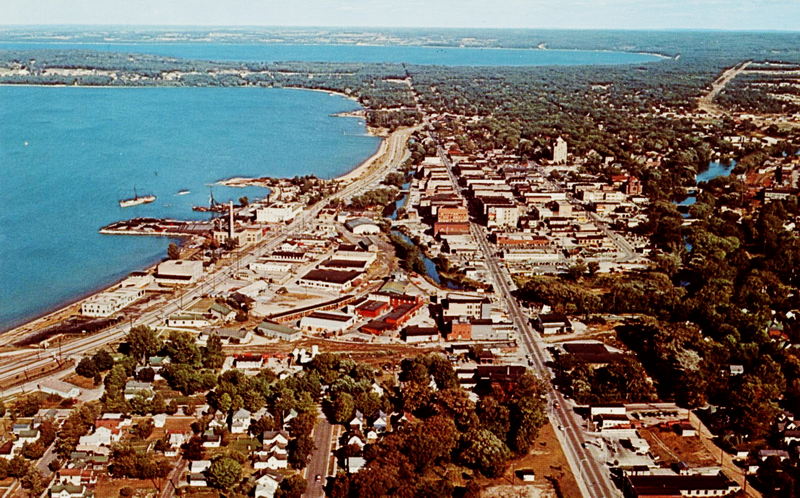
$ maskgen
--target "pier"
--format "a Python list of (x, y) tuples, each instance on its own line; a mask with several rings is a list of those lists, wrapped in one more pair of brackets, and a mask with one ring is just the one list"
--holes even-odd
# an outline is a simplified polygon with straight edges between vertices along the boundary
[(213, 221), (192, 221), (168, 219), (148, 218), (135, 218), (130, 220), (125, 220), (112, 223), (103, 227), (99, 231), (101, 234), (120, 235), (160, 236), (171, 237), (186, 237), (196, 235), (202, 235), (210, 232), (213, 228)]

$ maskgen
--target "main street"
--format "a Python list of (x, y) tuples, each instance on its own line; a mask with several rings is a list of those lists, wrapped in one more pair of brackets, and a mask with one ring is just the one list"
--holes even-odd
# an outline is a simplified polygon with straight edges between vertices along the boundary
[[(179, 290), (177, 295), (169, 299), (162, 305), (135, 318), (118, 324), (107, 329), (50, 349), (34, 350), (20, 355), (15, 361), (7, 363), (0, 375), (0, 382), (12, 381), (17, 383), (34, 381), (27, 373), (50, 364), (58, 358), (59, 360), (71, 357), (78, 357), (108, 344), (122, 340), (133, 326), (144, 325), (153, 327), (163, 325), (166, 317), (190, 306), (232, 277), (239, 268), (246, 267), (255, 260), (279, 246), (291, 234), (301, 232), (307, 224), (314, 221), (330, 200), (347, 199), (360, 192), (366, 187), (382, 180), (387, 173), (399, 167), (409, 154), (405, 145), (409, 136), (420, 127), (399, 130), (388, 137), (384, 156), (374, 161), (360, 176), (338, 192), (320, 201), (306, 210), (288, 225), (277, 231), (256, 247), (235, 254), (211, 273), (205, 275), (193, 286), (184, 290)], [(49, 377), (60, 375), (61, 371), (48, 373)]]
[[(548, 415), (551, 424), (558, 429), (555, 432), (563, 449), (583, 496), (592, 498), (617, 497), (621, 495), (611, 481), (607, 469), (584, 447), (585, 439), (583, 435), (582, 420), (574, 413), (569, 404), (557, 389), (548, 389), (547, 397)], [(484, 228), (470, 221), (470, 230), (482, 253), (490, 273), (495, 292), (501, 299), (522, 341), (522, 346), (532, 360), (534, 368), (539, 377), (551, 384), (554, 376), (546, 364), (545, 346), (538, 333), (533, 330), (526, 315), (522, 311), (510, 288), (511, 277), (506, 270), (501, 268), (487, 239), (487, 235)], [(446, 167), (455, 188), (460, 190), (456, 177), (452, 170), (453, 165), (440, 146), (438, 152)]]

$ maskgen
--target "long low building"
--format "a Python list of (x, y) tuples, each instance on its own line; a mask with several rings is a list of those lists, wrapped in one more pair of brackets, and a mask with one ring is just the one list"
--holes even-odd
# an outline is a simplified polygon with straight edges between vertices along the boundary
[(270, 261), (262, 259), (249, 264), (250, 269), (258, 272), (275, 273), (287, 273), (291, 271), (293, 265), (289, 262)]
[(256, 332), (261, 334), (267, 337), (281, 340), (291, 342), (298, 340), (302, 338), (302, 334), (299, 330), (277, 323), (268, 321), (264, 321), (256, 327)]
[(304, 317), (300, 321), (300, 329), (304, 331), (319, 333), (340, 333), (346, 330), (355, 324), (355, 317), (347, 314), (336, 312), (314, 312)]
[(368, 263), (364, 260), (329, 259), (318, 265), (318, 269), (322, 270), (345, 271), (357, 271), (364, 272), (368, 266)]
[(92, 297), (83, 302), (81, 306), (81, 315), (93, 317), (107, 317), (119, 311), (138, 300), (144, 297), (144, 290), (139, 288), (123, 288), (115, 291), (106, 292)]
[(651, 475), (629, 476), (626, 483), (628, 496), (639, 498), (654, 498), (692, 496), (714, 496), (718, 497), (729, 496), (742, 489), (737, 483), (729, 479), (724, 473), (714, 475)]
[(341, 292), (347, 291), (352, 287), (354, 282), (361, 274), (361, 272), (355, 271), (346, 271), (324, 270), (317, 269), (310, 271), (298, 280), (298, 285), (306, 287)]

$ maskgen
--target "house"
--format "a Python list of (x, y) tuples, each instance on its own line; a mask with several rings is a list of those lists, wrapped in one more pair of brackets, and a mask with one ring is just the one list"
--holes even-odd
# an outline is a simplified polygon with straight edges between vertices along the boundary
[(206, 487), (208, 486), (205, 474), (203, 473), (188, 473), (187, 476), (187, 484), (192, 487)]
[(73, 385), (54, 378), (46, 378), (37, 384), (37, 389), (47, 394), (53, 394), (65, 399), (76, 399), (82, 391)]
[(289, 441), (289, 434), (284, 431), (268, 431), (263, 433), (262, 439), (264, 446), (271, 446), (277, 443), (278, 444), (287, 445)]
[(121, 435), (121, 431), (118, 429), (114, 430), (107, 427), (100, 426), (96, 428), (93, 434), (80, 436), (78, 446), (85, 447), (91, 447), (110, 446), (112, 442), (120, 441)]
[(348, 440), (346, 446), (354, 445), (361, 449), (365, 446), (365, 444), (360, 437), (354, 434)]
[(67, 483), (68, 484), (55, 484), (49, 488), (48, 493), (51, 498), (78, 498), (92, 496), (92, 494), (87, 492), (86, 486), (82, 485), (75, 485)]
[(193, 473), (202, 473), (206, 471), (210, 468), (211, 464), (211, 460), (198, 460), (194, 461), (189, 461), (188, 472)]
[(284, 325), (269, 321), (263, 321), (256, 328), (257, 333), (267, 337), (289, 342), (293, 342), (302, 338), (302, 332), (296, 329)]
[(16, 439), (13, 444), (14, 450), (19, 450), (27, 444), (32, 444), (39, 439), (39, 429), (31, 429), (27, 430), (21, 431), (16, 434)]
[(124, 392), (124, 396), (126, 400), (132, 399), (138, 395), (144, 395), (147, 399), (153, 396), (153, 390), (151, 382), (141, 382), (133, 380), (129, 380), (125, 385)]
[(358, 472), (362, 468), (366, 465), (366, 460), (362, 457), (355, 456), (347, 458), (347, 471), (351, 474)]
[(388, 424), (388, 418), (387, 414), (382, 411), (379, 411), (377, 419), (373, 422), (372, 426), (376, 431), (381, 432), (385, 432), (387, 428)]
[(279, 474), (274, 474), (266, 473), (256, 480), (255, 498), (273, 498), (283, 478), (283, 476)]
[(154, 426), (154, 428), (164, 428), (166, 423), (167, 418), (167, 414), (161, 413), (153, 416), (152, 418)]
[(251, 420), (251, 412), (243, 408), (242, 408), (235, 412), (232, 416), (231, 429), (231, 433), (238, 434), (242, 434), (247, 433), (250, 426)]
[(281, 452), (274, 451), (264, 460), (255, 461), (253, 465), (255, 469), (267, 469), (276, 470), (288, 468), (288, 456), (285, 451)]
[(70, 484), (75, 486), (86, 485), (94, 485), (97, 481), (97, 474), (92, 469), (72, 468), (63, 468), (57, 471), (57, 482), (64, 484)]
[(783, 442), (788, 446), (792, 444), (800, 441), (800, 430), (787, 430), (783, 432)]
[(252, 334), (251, 331), (245, 329), (225, 328), (219, 328), (212, 331), (211, 335), (219, 337), (222, 343), (227, 345), (230, 344), (246, 344), (250, 342), (252, 338)]
[(356, 410), (354, 418), (349, 422), (348, 426), (350, 430), (355, 431), (362, 431), (364, 423), (364, 416), (360, 411)]
[(782, 461), (789, 459), (789, 454), (786, 450), (774, 449), (763, 449), (758, 451), (758, 460), (764, 461), (771, 457), (775, 457)]
[(230, 307), (225, 304), (219, 303), (214, 303), (209, 309), (209, 313), (215, 318), (224, 322), (229, 322), (235, 319), (237, 313), (234, 309)]
[(202, 446), (206, 448), (216, 448), (220, 447), (221, 443), (221, 436), (209, 430), (204, 433), (202, 438), (203, 440)]

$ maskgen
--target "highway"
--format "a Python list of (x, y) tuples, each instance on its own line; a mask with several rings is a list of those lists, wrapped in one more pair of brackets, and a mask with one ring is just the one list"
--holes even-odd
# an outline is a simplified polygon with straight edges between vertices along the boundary
[[(584, 446), (585, 441), (581, 418), (575, 414), (570, 405), (556, 388), (548, 389), (547, 398), (548, 416), (562, 447), (583, 496), (590, 498), (618, 497), (622, 495), (611, 481), (609, 472)], [(554, 375), (546, 365), (545, 345), (538, 333), (532, 329), (527, 316), (522, 311), (510, 288), (511, 278), (507, 271), (498, 264), (484, 228), (470, 221), (470, 230), (482, 253), (492, 278), (495, 292), (501, 299), (522, 341), (522, 346), (531, 359), (536, 373), (542, 379), (551, 383)], [(460, 190), (452, 169), (452, 163), (439, 146), (439, 155), (444, 163), (456, 189)]]
[[(340, 191), (320, 201), (306, 210), (288, 225), (277, 231), (273, 232), (271, 237), (222, 265), (211, 273), (205, 275), (193, 286), (184, 290), (159, 307), (131, 320), (120, 323), (103, 331), (80, 338), (57, 348), (34, 350), (5, 365), (0, 373), (0, 381), (11, 381), (26, 382), (34, 379), (26, 377), (28, 372), (54, 362), (57, 356), (63, 358), (78, 357), (102, 346), (122, 340), (133, 326), (144, 325), (153, 327), (163, 325), (166, 317), (183, 309), (190, 307), (205, 295), (214, 291), (218, 285), (233, 275), (238, 268), (245, 267), (258, 258), (271, 251), (285, 240), (290, 234), (300, 232), (309, 222), (313, 222), (328, 202), (335, 199), (346, 199), (362, 191), (368, 186), (380, 181), (389, 172), (397, 168), (408, 156), (406, 145), (408, 136), (419, 127), (402, 130), (390, 136), (386, 147), (387, 155), (382, 164), (370, 168)], [(54, 372), (47, 375), (52, 377), (61, 373)]]

